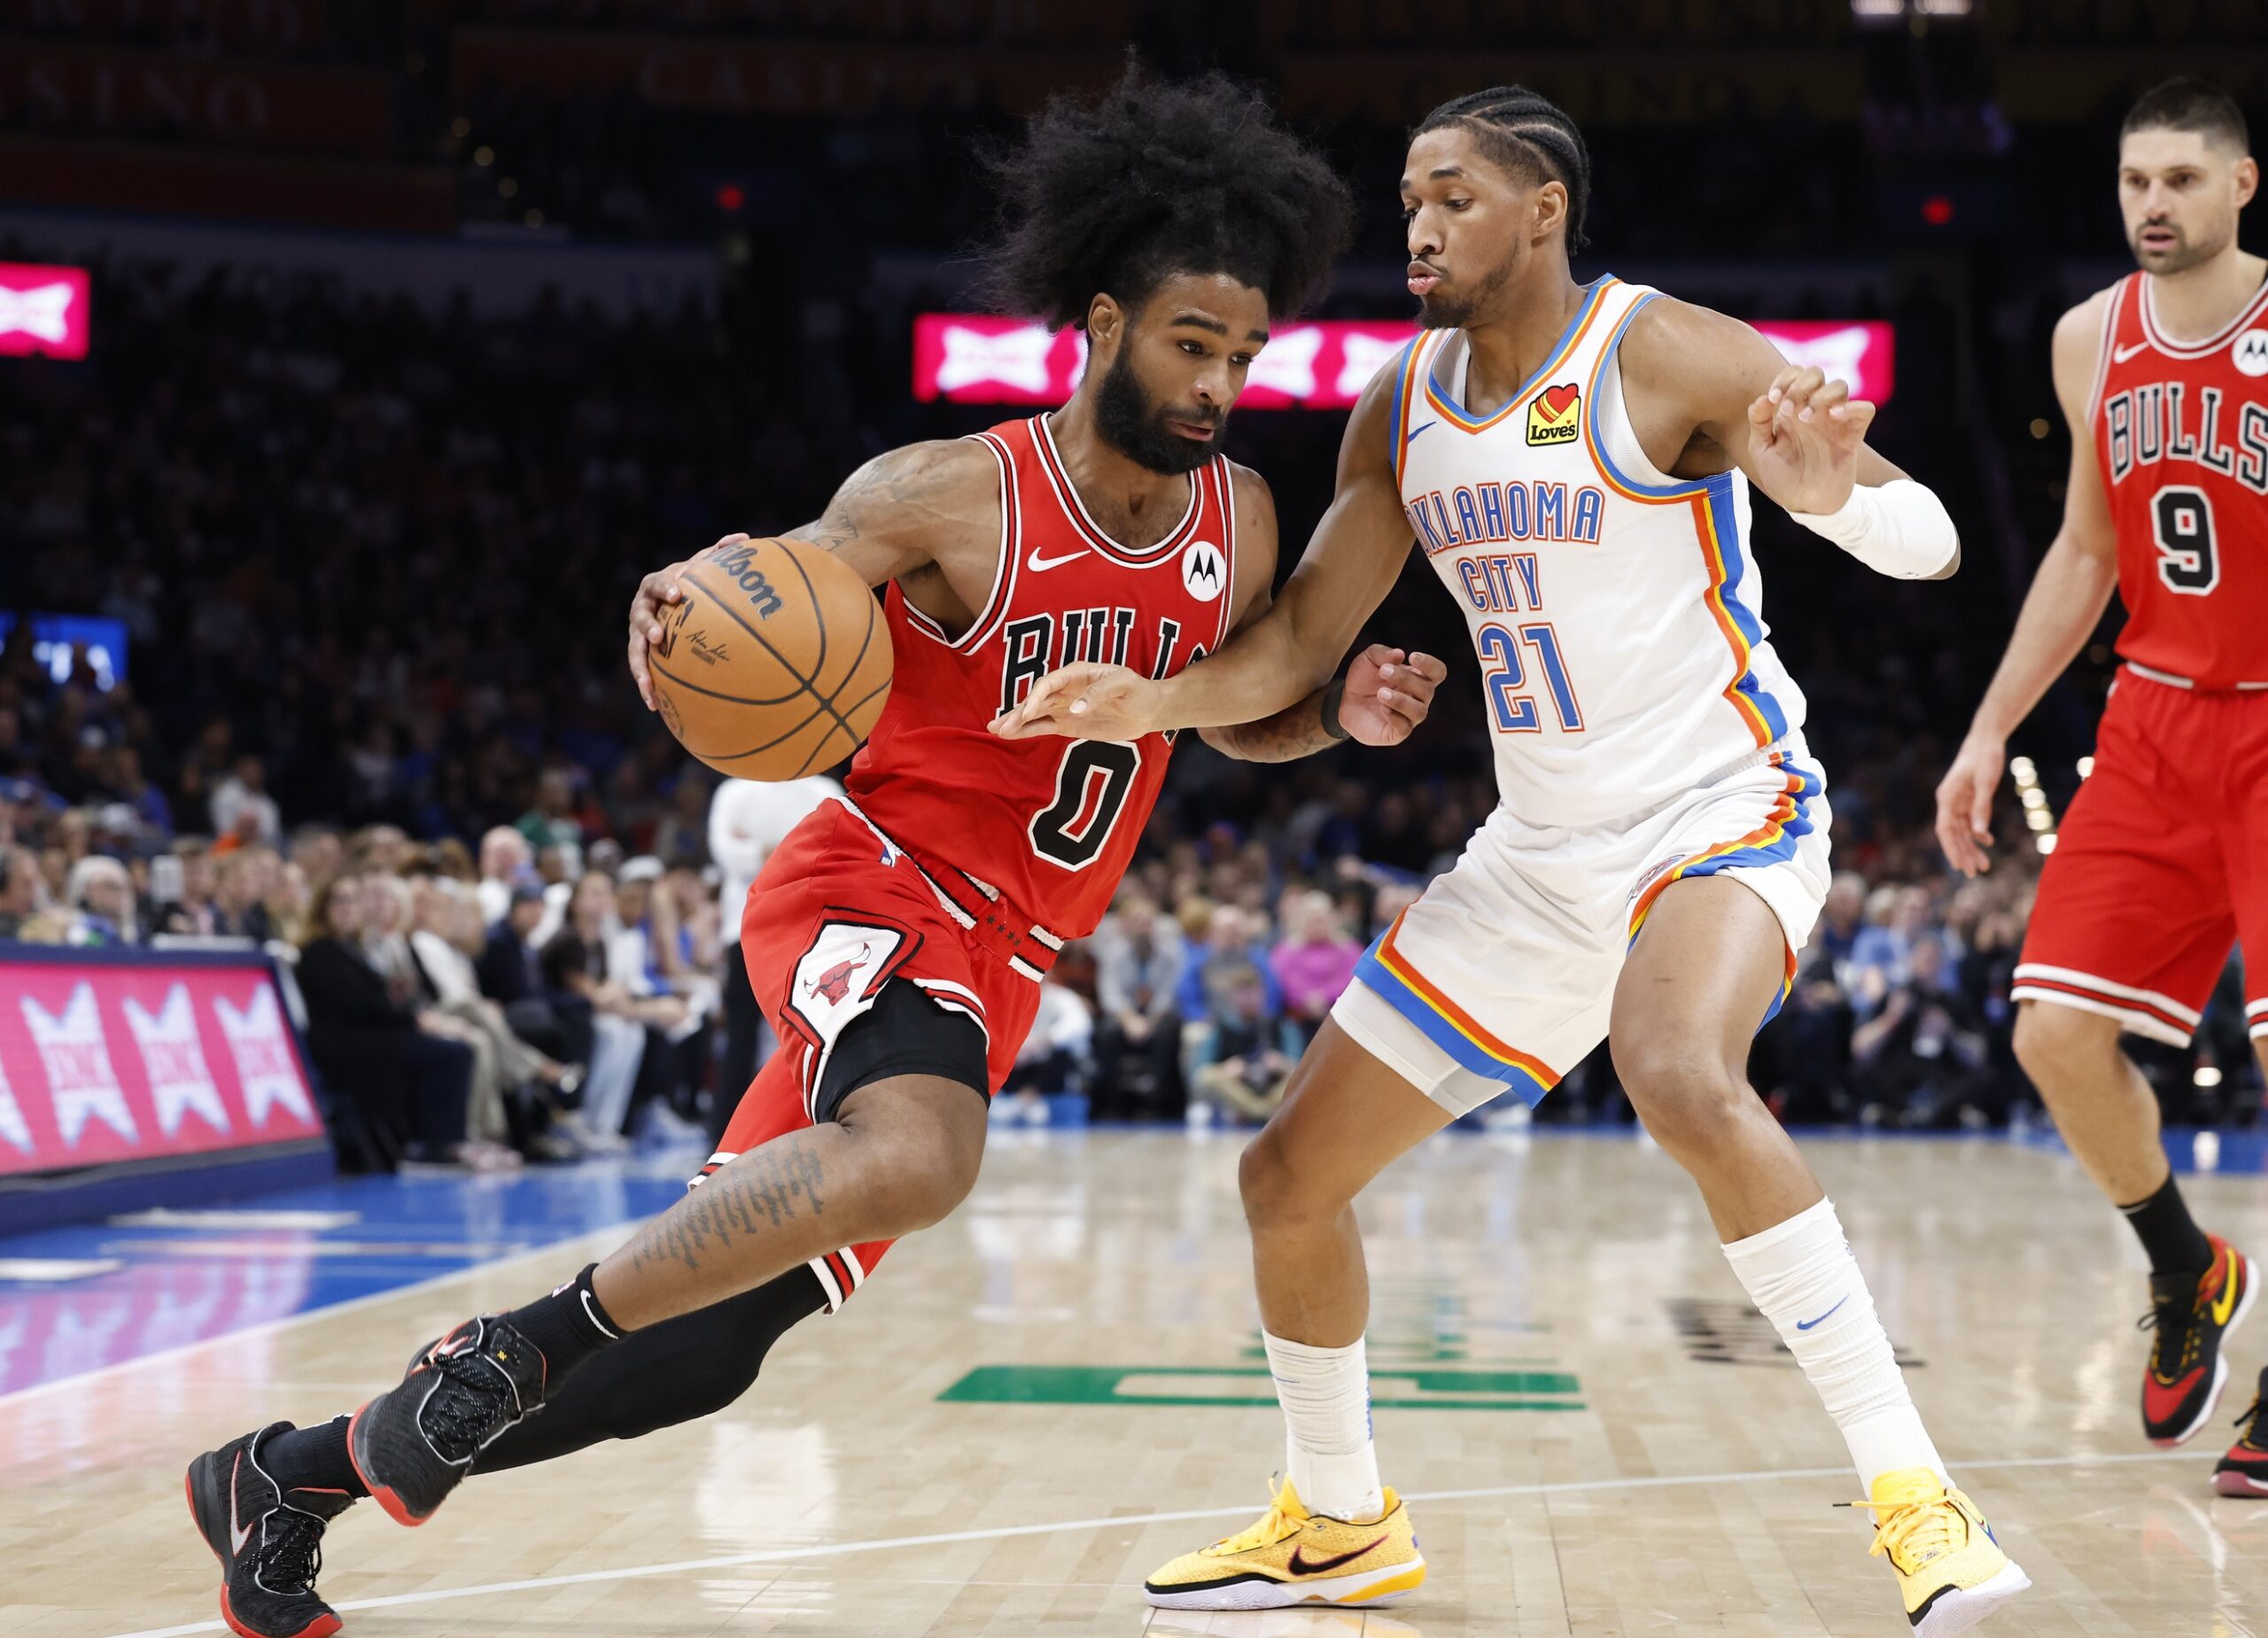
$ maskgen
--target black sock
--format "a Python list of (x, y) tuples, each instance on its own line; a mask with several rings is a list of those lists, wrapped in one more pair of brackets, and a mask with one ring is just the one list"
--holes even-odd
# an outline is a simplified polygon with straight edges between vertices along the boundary
[(2192, 1218), (2171, 1174), (2156, 1192), (2143, 1200), (2120, 1207), (2143, 1246), (2155, 1274), (2203, 1274), (2213, 1263), (2214, 1252), (2207, 1237)]
[(347, 1451), (348, 1417), (342, 1416), (314, 1426), (291, 1430), (267, 1440), (257, 1449), (258, 1460), (283, 1491), (285, 1503), (319, 1512), (321, 1502), (340, 1494), (358, 1499), (369, 1494), (354, 1469)]
[(548, 1295), (502, 1316), (544, 1355), (546, 1393), (554, 1392), (570, 1372), (608, 1346), (620, 1340), (625, 1333), (606, 1314), (591, 1285), (596, 1266), (595, 1262)]
[(639, 1330), (586, 1364), (562, 1391), (547, 1394), (544, 1413), (517, 1423), (475, 1458), (475, 1472), (485, 1473), (556, 1458), (605, 1440), (629, 1440), (718, 1411), (739, 1400), (754, 1383), (769, 1350), (789, 1328), (826, 1308), (826, 1295), (812, 1270), (805, 1265), (740, 1297)]

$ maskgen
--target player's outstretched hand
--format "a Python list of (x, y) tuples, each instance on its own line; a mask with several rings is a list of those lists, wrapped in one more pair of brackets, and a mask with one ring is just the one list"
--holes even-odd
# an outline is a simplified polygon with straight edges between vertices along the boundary
[(1877, 408), (1872, 402), (1850, 399), (1847, 383), (1828, 378), (1818, 368), (1787, 366), (1780, 371), (1770, 388), (1750, 405), (1751, 475), (1774, 500), (1790, 511), (1815, 514), (1835, 513), (1845, 504), (1856, 481), (1857, 455)]
[[(667, 608), (680, 601), (681, 594), (676, 579), (693, 560), (687, 559), (645, 575), (636, 590), (628, 614), (628, 666), (647, 710), (655, 710), (655, 701), (648, 661), (648, 648), (662, 637), (661, 619)], [(750, 539), (745, 532), (723, 536), (709, 550)]]
[(1428, 714), (1436, 688), (1448, 674), (1445, 663), (1433, 656), (1375, 644), (1356, 655), (1349, 668), (1339, 712), (1340, 722), (1352, 738), (1368, 746), (1390, 746), (1402, 742)]
[(1134, 741), (1167, 726), (1153, 719), (1157, 684), (1124, 666), (1079, 663), (1051, 672), (1035, 682), (1020, 704), (992, 720), (991, 732), (1006, 739), (1022, 739), (1048, 734), (1110, 741)]
[(2005, 764), (2005, 748), (1997, 741), (1967, 739), (1937, 790), (1936, 834), (1950, 863), (1968, 878), (1990, 870), (1991, 860), (1984, 850), (1993, 843), (1990, 827), (1993, 803)]

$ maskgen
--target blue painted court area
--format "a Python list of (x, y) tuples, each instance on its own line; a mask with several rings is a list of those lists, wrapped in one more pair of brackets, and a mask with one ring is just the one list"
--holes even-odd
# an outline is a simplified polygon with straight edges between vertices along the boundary
[(352, 1177), (172, 1213), (128, 1213), (101, 1221), (0, 1238), (0, 1395), (388, 1291), (653, 1215), (679, 1196), (702, 1156), (683, 1154), (482, 1175), (447, 1172)]

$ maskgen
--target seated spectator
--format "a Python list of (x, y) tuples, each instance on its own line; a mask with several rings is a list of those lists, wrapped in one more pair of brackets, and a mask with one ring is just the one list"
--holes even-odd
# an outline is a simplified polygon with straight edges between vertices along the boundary
[(311, 926), (314, 935), (301, 951), (295, 974), (308, 1011), (308, 1051), (332, 1100), (346, 1118), (333, 1123), (345, 1159), (390, 1168), (396, 1159), (441, 1160), (462, 1155), (474, 1059), (470, 1047), (420, 1031), (414, 1011), (397, 1003), (363, 951), (364, 911), (363, 881), (352, 874), (337, 878), (317, 895)]
[(218, 936), (242, 938), (262, 943), (276, 935), (276, 929), (263, 901), (266, 873), (277, 856), (264, 847), (252, 846), (237, 850), (221, 856), (214, 866), (210, 932)]
[(1959, 975), (1938, 937), (1924, 936), (1912, 941), (1907, 974), (1891, 987), (1873, 1018), (1855, 1030), (1851, 1042), (1863, 1123), (1923, 1127), (1953, 1124), (1982, 1127), (2004, 1114), (2008, 1093), (1985, 1074), (1988, 1056), (1982, 1016), (1959, 985)]
[(216, 837), (240, 836), (243, 844), (281, 845), (284, 839), (280, 811), (275, 800), (267, 793), (265, 766), (260, 758), (251, 754), (238, 757), (232, 772), (214, 788), (209, 803), (210, 819)]
[(1285, 1014), (1290, 1027), (1287, 1048), (1303, 1050), (1351, 980), (1363, 947), (1345, 934), (1332, 898), (1322, 891), (1308, 890), (1293, 896), (1287, 910), (1285, 935), (1271, 953), (1270, 962), (1281, 992)]
[(0, 939), (19, 939), (24, 937), (23, 928), (36, 918), (45, 904), (44, 884), (35, 858), (29, 849), (19, 845), (0, 844)]
[(1257, 941), (1262, 924), (1239, 906), (1221, 904), (1213, 910), (1208, 922), (1206, 950), (1185, 973), (1179, 1001), (1183, 1017), (1183, 1072), (1194, 1103), (1202, 1069), (1230, 1057), (1270, 1049), (1281, 1057), (1280, 996)]
[(159, 887), (157, 876), (153, 873), (153, 895), (158, 902), (154, 930), (172, 935), (194, 937), (214, 936), (216, 929), (213, 900), (215, 865), (208, 842), (204, 838), (184, 837), (177, 841), (171, 851), (179, 866), (178, 881), (168, 890)]
[(484, 924), (492, 927), (504, 919), (515, 889), (532, 880), (532, 851), (524, 835), (512, 827), (499, 826), (490, 828), (481, 839), (478, 858), (479, 878), (479, 906)]
[(1181, 1022), (1175, 1000), (1189, 954), (1178, 926), (1161, 913), (1155, 898), (1138, 889), (1127, 889), (1089, 942), (1095, 959), (1097, 1003), (1101, 1015), (1097, 1028), (1096, 1057), (1111, 1098), (1110, 1114), (1169, 1114)]
[[(501, 1008), (480, 993), (471, 953), (481, 945), (478, 901), (468, 885), (435, 877), (422, 883), (416, 896), (416, 925), (409, 935), (411, 951), (423, 977), (431, 1008), (469, 1027), (463, 1037), (476, 1051), (474, 1135), (501, 1142), (511, 1137), (545, 1158), (571, 1158), (573, 1146), (548, 1137), (552, 1109), (544, 1088), (570, 1089), (580, 1077), (517, 1035)], [(492, 1084), (504, 1130), (481, 1129), (484, 1078)]]
[(648, 1038), (641, 1001), (610, 981), (607, 946), (615, 911), (613, 883), (596, 870), (586, 873), (571, 889), (563, 926), (541, 947), (540, 962), (548, 993), (558, 1003), (571, 1004), (586, 1015), (592, 1036), (581, 1113), (583, 1125), (602, 1143), (618, 1145), (630, 1117)]
[(1208, 1057), (1196, 1067), (1191, 1079), (1189, 1116), (1192, 1124), (1208, 1124), (1211, 1121), (1264, 1122), (1280, 1103), (1293, 1067), (1293, 1060), (1278, 1047), (1276, 1021), (1270, 1013), (1260, 966), (1247, 959), (1240, 969), (1225, 961), (1216, 967), (1212, 985), (1216, 1009), (1209, 1026)]
[(78, 919), (68, 942), (78, 944), (133, 944), (139, 941), (131, 879), (126, 866), (116, 858), (92, 854), (74, 865), (68, 881), (68, 900)]
[(1085, 1091), (1093, 1067), (1093, 1013), (1085, 1000), (1066, 986), (1049, 978), (1040, 982), (1038, 1005), (1032, 1028), (1019, 1052), (1003, 1091), (993, 1104), (993, 1118), (1042, 1125), (1049, 1117), (1045, 1098)]

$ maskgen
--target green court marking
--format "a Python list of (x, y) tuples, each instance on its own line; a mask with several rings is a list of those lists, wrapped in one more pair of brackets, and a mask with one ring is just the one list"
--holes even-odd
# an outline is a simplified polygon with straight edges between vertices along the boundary
[[(1273, 1407), (1277, 1402), (1265, 1367), (1196, 1366), (988, 1365), (974, 1369), (939, 1395), (940, 1401), (966, 1403), (1206, 1407)], [(1432, 1370), (1372, 1370), (1373, 1402), (1384, 1408), (1500, 1411), (1563, 1411), (1586, 1409), (1577, 1399), (1541, 1396), (1580, 1393), (1578, 1378), (1561, 1371)], [(1224, 1384), (1225, 1379), (1255, 1382), (1251, 1393)]]

